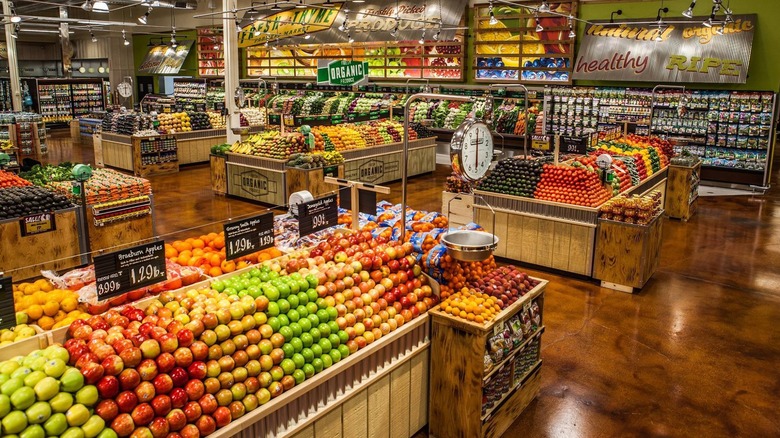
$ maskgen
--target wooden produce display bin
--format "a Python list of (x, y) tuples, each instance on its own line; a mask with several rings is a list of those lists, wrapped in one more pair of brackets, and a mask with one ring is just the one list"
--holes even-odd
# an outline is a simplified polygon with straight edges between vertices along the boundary
[(22, 234), (20, 219), (11, 219), (0, 222), (0, 240), (4, 249), (0, 253), (0, 270), (4, 271), (6, 276), (12, 276), (15, 282), (39, 276), (41, 270), (64, 270), (78, 266), (86, 262), (82, 255), (86, 249), (80, 235), (81, 223), (81, 213), (77, 206), (54, 212), (55, 229), (51, 231), (24, 236)]
[(177, 141), (174, 136), (165, 135), (141, 137), (132, 136), (133, 160), (133, 171), (136, 176), (143, 177), (166, 174), (175, 173), (179, 172), (179, 164), (177, 156)]
[(238, 197), (276, 206), (286, 205), (287, 201), (286, 184), (286, 170), (285, 166), (286, 160), (279, 160), (242, 154), (226, 153), (227, 194)]
[(210, 152), (211, 147), (218, 144), (222, 144), (227, 142), (226, 129), (211, 129), (209, 130), (202, 130), (178, 133), (172, 134), (177, 138), (178, 160), (180, 165), (209, 162)]
[(648, 225), (631, 224), (603, 219), (599, 219), (593, 277), (601, 282), (601, 286), (625, 292), (631, 293), (642, 288), (654, 273), (658, 266), (662, 241), (662, 214), (658, 214)]
[(691, 167), (685, 166), (670, 165), (665, 198), (665, 212), (668, 217), (686, 221), (692, 217), (696, 210), (698, 195), (698, 189), (701, 172), (701, 160), (697, 164)]
[(132, 172), (134, 171), (134, 158), (132, 140), (131, 136), (116, 134), (114, 133), (102, 132), (99, 138), (95, 138), (94, 149), (96, 166), (105, 167), (111, 167)]
[(210, 163), (210, 177), (212, 190), (215, 194), (224, 195), (227, 193), (227, 177), (226, 160), (224, 156), (210, 155), (209, 159)]
[[(341, 152), (345, 160), (344, 178), (348, 180), (374, 184), (382, 184), (394, 181), (400, 180), (403, 163), (403, 143), (393, 143), (388, 145), (345, 151)], [(436, 165), (436, 148), (435, 137), (409, 141), (409, 154), (408, 177), (434, 172)]]
[[(540, 386), (540, 344), (544, 326), (540, 323), (537, 330), (525, 337), (522, 343), (486, 372), (484, 368), (484, 361), (488, 340), (507, 326), (508, 321), (535, 300), (543, 316), (544, 291), (548, 281), (536, 279), (541, 282), (525, 295), (504, 310), (492, 321), (483, 324), (479, 324), (451, 316), (438, 307), (430, 311), (431, 327), (429, 404), (429, 435), (436, 438), (453, 437), (500, 437), (538, 393)], [(511, 383), (505, 386), (504, 395), (483, 412), (483, 389), (499, 383), (493, 379), (505, 379), (508, 372)]]
[(461, 194), (444, 191), (442, 194), (442, 205), (441, 210), (442, 214), (448, 217), (449, 227), (458, 227), (463, 226), (474, 221), (474, 196), (470, 194)]
[(337, 178), (344, 178), (344, 164), (331, 166), (322, 168), (306, 169), (291, 167), (286, 167), (286, 190), (287, 196), (298, 191), (306, 190), (310, 192), (315, 198), (332, 192), (338, 189), (338, 186), (323, 182), (326, 176)]
[(92, 208), (87, 208), (87, 210), (90, 244), (91, 251), (107, 250), (111, 251), (115, 251), (127, 246), (132, 246), (143, 240), (152, 238), (154, 236), (153, 225), (153, 217), (151, 213), (143, 216), (125, 219), (101, 225), (96, 225)]

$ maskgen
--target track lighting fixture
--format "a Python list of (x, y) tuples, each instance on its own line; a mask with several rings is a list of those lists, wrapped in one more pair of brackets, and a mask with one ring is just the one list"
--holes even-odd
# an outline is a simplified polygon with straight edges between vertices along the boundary
[(147, 24), (148, 18), (153, 9), (151, 6), (149, 6), (147, 11), (143, 15), (138, 18), (138, 21), (142, 24)]
[(568, 36), (571, 40), (572, 39), (576, 37), (576, 34), (573, 28), (573, 16), (570, 15), (567, 20), (568, 22), (569, 31)]
[(399, 22), (400, 22), (398, 17), (396, 17), (396, 22), (395, 26), (391, 31), (390, 33), (393, 38), (397, 37), (398, 32), (399, 28)]
[(309, 40), (311, 38), (311, 34), (309, 33), (308, 32), (308, 27), (305, 27), (304, 30), (304, 38), (305, 40)]
[(170, 39), (171, 47), (175, 49), (176, 49), (178, 45), (176, 38), (176, 32), (175, 27), (172, 27), (171, 40)]
[(93, 7), (92, 2), (91, 0), (85, 0), (81, 7), (84, 11), (91, 12)]
[(122, 31), (123, 44), (126, 46), (129, 46), (130, 44), (126, 37), (126, 32), (124, 28)]
[(538, 12), (545, 13), (549, 13), (550, 11), (550, 7), (547, 0), (544, 0), (538, 9)]
[(418, 41), (419, 44), (424, 44), (425, 42), (425, 29), (423, 29), (420, 39)]
[(434, 41), (438, 41), (440, 36), (441, 30), (441, 28), (440, 27), (434, 35), (433, 38)]
[(273, 11), (280, 11), (281, 9), (281, 8), (278, 3), (274, 3), (271, 7), (270, 10)]
[(18, 35), (21, 29), (19, 24), (16, 24), (14, 28), (14, 32), (13, 32), (12, 36), (14, 39), (18, 38)]
[(492, 26), (498, 24), (498, 20), (496, 18), (494, 14), (493, 7), (493, 2), (491, 1), (490, 0), (488, 9), (490, 18), (489, 23)]
[(294, 7), (298, 9), (304, 9), (308, 7), (306, 6), (308, 5), (304, 4), (303, 0), (300, 0), (298, 4)]
[(15, 8), (13, 3), (9, 3), (11, 15), (10, 20), (11, 23), (18, 23), (22, 21), (22, 18), (16, 13)]
[(107, 4), (105, 1), (100, 0), (96, 1), (92, 4), (92, 12), (101, 13), (109, 13), (109, 9)]
[(254, 38), (255, 37), (259, 37), (261, 34), (261, 30), (260, 32), (259, 26), (256, 25), (255, 29), (253, 33)]
[(610, 13), (610, 24), (614, 24), (614, 15), (618, 15), (618, 16), (622, 15), (623, 11), (620, 9), (617, 10)]
[(717, 3), (712, 6), (712, 8), (711, 13), (707, 20), (706, 20), (701, 24), (706, 27), (711, 28), (713, 25), (713, 21), (715, 20), (715, 16), (717, 12), (719, 9), (719, 4)]
[(688, 9), (685, 10), (682, 14), (683, 17), (689, 18), (689, 19), (693, 17), (693, 10), (696, 4), (696, 0), (692, 0), (692, 1)]
[(89, 28), (89, 32), (91, 39), (92, 42), (95, 43), (97, 42), (97, 39), (93, 32), (93, 31), (90, 26)]
[(723, 35), (725, 31), (725, 23), (716, 29), (715, 33), (718, 35)]
[(349, 33), (347, 34), (348, 42), (350, 43), (354, 43), (355, 41)]
[(537, 33), (545, 31), (539, 20), (538, 13), (535, 13), (535, 19), (536, 25), (535, 30)]
[(663, 30), (662, 31), (662, 27), (659, 23), (658, 30), (658, 32), (654, 39), (656, 43), (657, 42), (663, 42), (662, 34)]
[(662, 7), (664, 8), (659, 8), (658, 11), (657, 15), (656, 20), (659, 24), (659, 26), (662, 22), (661, 12), (662, 13), (668, 13), (669, 10), (668, 7)]

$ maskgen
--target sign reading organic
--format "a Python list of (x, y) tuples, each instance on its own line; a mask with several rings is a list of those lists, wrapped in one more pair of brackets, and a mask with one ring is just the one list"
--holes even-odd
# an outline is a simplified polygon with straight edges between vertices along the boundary
[(177, 74), (181, 68), (188, 54), (193, 41), (192, 40), (180, 41), (175, 49), (166, 45), (160, 45), (150, 48), (144, 60), (138, 69), (139, 72), (150, 74)]
[(317, 74), (317, 80), (318, 84), (336, 85), (345, 86), (356, 85), (367, 81), (368, 69), (368, 62), (339, 60), (335, 61), (320, 60), (318, 65)]
[[(441, 10), (437, 2), (421, 3), (403, 1), (391, 4), (381, 0), (370, 0), (359, 4), (351, 1), (348, 8), (345, 3), (332, 3), (332, 7), (294, 8), (258, 18), (243, 25), (238, 37), (239, 47), (249, 47), (263, 44), (267, 41), (279, 40), (280, 45), (330, 43), (346, 43), (348, 33), (358, 41), (388, 41), (419, 40), (423, 29), (427, 29), (429, 39), (438, 31), (438, 25), (433, 22), (441, 16), (442, 23), (449, 25), (456, 25), (461, 22), (463, 13), (468, 3), (466, 0), (452, 0), (441, 3)], [(455, 38), (456, 31), (445, 27), (440, 31), (438, 38), (443, 41)], [(307, 34), (311, 37), (307, 40), (302, 37)], [(397, 35), (390, 34), (397, 28)], [(344, 31), (338, 28), (345, 24)]]
[[(695, 18), (695, 25), (678, 19), (668, 19), (662, 27), (652, 24), (629, 23), (618, 25), (603, 23), (590, 24), (586, 29), (573, 74), (575, 80), (610, 80), (666, 82), (715, 83), (745, 83), (749, 68), (754, 30), (757, 22), (757, 15), (734, 15), (734, 21), (722, 28), (722, 35), (718, 34), (720, 24), (707, 27), (700, 23), (707, 18)], [(642, 23), (652, 20), (638, 20)]]

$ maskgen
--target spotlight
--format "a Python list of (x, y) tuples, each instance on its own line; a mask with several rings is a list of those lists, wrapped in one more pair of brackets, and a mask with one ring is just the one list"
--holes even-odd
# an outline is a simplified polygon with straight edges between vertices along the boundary
[(109, 9), (107, 3), (104, 1), (98, 0), (93, 3), (92, 7), (92, 11), (98, 13), (109, 13)]
[(91, 12), (93, 7), (92, 2), (91, 0), (85, 0), (81, 7), (84, 10), (88, 12)]
[(392, 29), (390, 33), (393, 38), (397, 37), (398, 32), (399, 28), (399, 26), (398, 22), (396, 22), (396, 26)]
[(253, 31), (253, 36), (256, 37), (260, 36), (261, 34), (260, 30), (259, 28), (255, 28), (254, 33)]
[(723, 35), (725, 30), (725, 24), (722, 25), (716, 29), (715, 33), (718, 35)]
[(150, 6), (146, 12), (145, 11), (144, 15), (139, 17), (138, 20), (141, 24), (147, 24), (148, 18), (153, 9), (151, 6)]
[(350, 43), (354, 43), (355, 41), (349, 33), (348, 32), (347, 38), (348, 36), (348, 42)]
[(425, 29), (423, 29), (423, 31), (419, 40), (418, 39), (418, 43), (422, 45), (423, 44), (425, 43)]
[(22, 19), (16, 12), (13, 3), (10, 3), (10, 7), (11, 15), (10, 22), (13, 23), (18, 23), (22, 21)]
[(490, 14), (490, 18), (489, 23), (491, 26), (494, 25), (498, 24), (498, 20), (496, 18), (492, 9), (491, 7)]
[(715, 4), (712, 8), (711, 13), (707, 20), (705, 20), (702, 24), (706, 27), (711, 28), (716, 14), (719, 9), (719, 4)]
[(538, 9), (538, 12), (544, 13), (548, 13), (550, 12), (550, 8), (548, 2), (545, 0), (544, 0)]
[(309, 40), (311, 37), (311, 36), (308, 32), (308, 28), (305, 28), (304, 31), (304, 38), (305, 40)]
[(278, 3), (274, 3), (271, 7), (270, 10), (273, 11), (280, 11), (281, 9), (281, 8)]
[(661, 35), (662, 33), (662, 29), (660, 25), (659, 24), (658, 31), (658, 32), (654, 40), (656, 41), (654, 42), (663, 42), (663, 39)]
[(14, 39), (18, 38), (18, 35), (21, 29), (19, 24), (16, 24), (14, 28), (14, 32), (12, 35), (12, 36)]
[(571, 40), (572, 39), (576, 37), (576, 33), (571, 26), (569, 32), (568, 36)]
[(295, 8), (302, 9), (308, 8), (307, 7), (307, 5), (303, 3), (303, 0), (301, 0), (298, 2), (300, 3), (296, 5)]
[(433, 39), (434, 41), (438, 41), (440, 36), (441, 30), (442, 29), (438, 29), (436, 33), (434, 34)]
[[(92, 42), (95, 43), (97, 42), (97, 39), (93, 32), (94, 31), (90, 28), (89, 27), (89, 32), (91, 39)], [(151, 44), (151, 39), (150, 42)]]
[(537, 33), (545, 31), (544, 30), (544, 29), (540, 23), (539, 19), (538, 14), (535, 14), (535, 19), (536, 25), (535, 30)]
[(689, 19), (693, 17), (693, 10), (696, 4), (696, 1), (698, 0), (692, 0), (692, 1), (688, 9), (683, 12), (682, 15), (687, 18), (689, 18)]

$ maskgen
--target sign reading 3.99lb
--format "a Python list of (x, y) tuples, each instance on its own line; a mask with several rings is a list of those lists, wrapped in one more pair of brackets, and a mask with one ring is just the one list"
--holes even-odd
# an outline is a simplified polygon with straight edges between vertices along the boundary
[(226, 223), (223, 228), (225, 237), (226, 259), (230, 260), (268, 248), (274, 245), (273, 212), (268, 212), (261, 215), (237, 221)]
[(143, 287), (155, 284), (167, 279), (164, 246), (162, 239), (151, 243), (130, 248), (99, 256), (94, 257), (97, 294), (98, 300), (104, 300)]
[(299, 232), (300, 236), (304, 236), (328, 228), (332, 227), (338, 224), (338, 213), (337, 196), (334, 194), (298, 205), (299, 217)]

